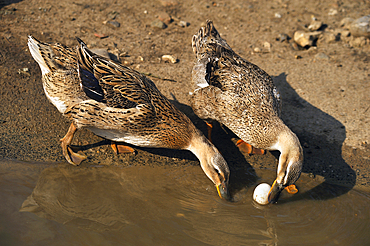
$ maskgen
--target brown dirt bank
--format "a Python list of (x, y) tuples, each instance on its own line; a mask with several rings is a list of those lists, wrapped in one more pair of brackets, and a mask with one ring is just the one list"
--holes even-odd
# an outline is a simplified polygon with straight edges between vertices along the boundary
[[(273, 78), (282, 95), (283, 103), (283, 119), (299, 136), (305, 152), (304, 172), (308, 175), (321, 175), (328, 181), (349, 186), (370, 187), (370, 130), (369, 126), (370, 108), (370, 74), (368, 70), (370, 50), (369, 39), (360, 45), (353, 45), (351, 37), (340, 37), (340, 21), (345, 17), (357, 18), (367, 14), (370, 3), (363, 1), (277, 1), (190, 1), (183, 2), (173, 0), (141, 1), (119, 1), (111, 3), (94, 0), (76, 2), (71, 0), (61, 1), (32, 0), (28, 1), (6, 1), (0, 8), (0, 157), (28, 161), (63, 161), (59, 140), (66, 132), (69, 124), (47, 100), (42, 90), (40, 69), (32, 59), (26, 46), (27, 35), (31, 34), (42, 41), (53, 42), (57, 41), (69, 45), (76, 45), (75, 36), (82, 38), (91, 48), (102, 48), (108, 50), (122, 62), (140, 71), (171, 80), (152, 78), (160, 90), (191, 118), (200, 129), (205, 130), (205, 124), (194, 115), (189, 105), (188, 91), (194, 55), (191, 50), (191, 37), (206, 19), (212, 19), (216, 27), (234, 50), (269, 73)], [(180, 165), (186, 163), (198, 165), (196, 158), (189, 152), (138, 148), (138, 155), (115, 156), (105, 141), (87, 131), (79, 131), (73, 144), (81, 145), (90, 159), (81, 165), (97, 164), (130, 165), (137, 163), (168, 165)], [(276, 168), (275, 152), (262, 156), (243, 157), (232, 143), (233, 134), (216, 127), (214, 143), (225, 156), (234, 172), (234, 180), (245, 179), (243, 170), (254, 168)], [(282, 32), (293, 38), (293, 32), (310, 23), (312, 15), (324, 23), (321, 38), (317, 41), (316, 48), (306, 49), (297, 48), (292, 40), (281, 42), (277, 40)], [(173, 20), (164, 30), (150, 26), (159, 16), (166, 16), (166, 12)], [(160, 59), (165, 54), (175, 55), (180, 62), (173, 64), (165, 62)], [(331, 33), (338, 34), (335, 40), (329, 41), (325, 38)], [(180, 19), (191, 24), (185, 27), (180, 26)], [(108, 36), (102, 40), (93, 34), (103, 34)], [(271, 49), (266, 49), (265, 41), (271, 45)], [(316, 55), (323, 53), (327, 56)]]

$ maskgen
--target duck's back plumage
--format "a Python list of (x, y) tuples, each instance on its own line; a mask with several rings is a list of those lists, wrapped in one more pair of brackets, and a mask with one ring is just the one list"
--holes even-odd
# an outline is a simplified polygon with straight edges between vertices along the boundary
[(243, 140), (258, 148), (266, 148), (272, 142), (276, 136), (271, 132), (276, 130), (270, 125), (276, 121), (280, 122), (280, 99), (279, 94), (270, 76), (264, 71), (257, 66), (247, 61), (234, 52), (226, 42), (222, 39), (211, 21), (207, 21), (206, 26), (201, 28), (197, 34), (192, 37), (193, 50), (197, 57), (197, 61), (193, 69), (192, 76), (193, 83), (191, 104), (195, 112), (200, 118), (216, 120), (225, 125), (229, 128)]
[(66, 115), (72, 118), (76, 123), (78, 127), (85, 127), (91, 130), (96, 134), (115, 141), (122, 141), (136, 145), (152, 147), (162, 147), (179, 149), (184, 148), (188, 145), (193, 133), (197, 131), (191, 121), (162, 95), (153, 82), (145, 76), (134, 70), (95, 54), (88, 50), (85, 44), (81, 40), (80, 45), (77, 49), (78, 57), (78, 70), (82, 88), (91, 99), (80, 103), (67, 110)]

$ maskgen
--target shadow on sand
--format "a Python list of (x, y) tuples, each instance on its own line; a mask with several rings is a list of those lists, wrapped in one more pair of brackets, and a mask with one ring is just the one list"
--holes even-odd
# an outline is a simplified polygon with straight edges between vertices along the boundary
[(0, 2), (0, 9), (8, 5), (20, 2), (23, 0), (3, 0), (1, 1)]
[[(296, 133), (300, 140), (304, 151), (304, 161), (303, 172), (313, 176), (319, 175), (324, 177), (325, 182), (300, 196), (300, 199), (312, 199), (311, 194), (316, 193), (315, 199), (329, 199), (346, 193), (353, 188), (356, 182), (356, 174), (342, 157), (342, 145), (346, 137), (346, 131), (344, 125), (333, 117), (312, 105), (298, 95), (294, 89), (290, 86), (286, 79), (287, 75), (283, 73), (273, 78), (274, 82), (280, 92), (282, 99), (282, 117), (285, 123)], [(320, 197), (316, 196), (321, 193)]]

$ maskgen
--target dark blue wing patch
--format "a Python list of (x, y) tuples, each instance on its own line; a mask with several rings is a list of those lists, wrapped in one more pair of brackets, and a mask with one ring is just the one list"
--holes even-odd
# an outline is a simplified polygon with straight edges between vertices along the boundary
[(92, 73), (88, 71), (83, 69), (79, 66), (78, 66), (80, 82), (81, 82), (82, 88), (86, 95), (90, 98), (99, 102), (105, 102), (104, 97), (104, 93), (101, 86), (100, 86), (99, 82)]

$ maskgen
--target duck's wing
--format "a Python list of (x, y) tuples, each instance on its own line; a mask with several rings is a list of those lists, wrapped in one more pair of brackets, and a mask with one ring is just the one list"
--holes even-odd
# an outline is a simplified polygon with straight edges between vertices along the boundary
[[(193, 94), (197, 94), (205, 102), (205, 95), (211, 95), (208, 93), (201, 93), (197, 91), (207, 87), (217, 87), (222, 91), (218, 95), (224, 94), (223, 99), (231, 101), (226, 103), (232, 103), (234, 107), (233, 111), (253, 110), (253, 107), (267, 106), (278, 112), (280, 111), (280, 97), (278, 91), (274, 85), (271, 77), (264, 71), (257, 66), (247, 61), (234, 52), (221, 37), (213, 25), (212, 21), (207, 21), (206, 26), (201, 28), (197, 34), (193, 36), (193, 50), (197, 57), (197, 61), (193, 68), (192, 75)], [(216, 89), (207, 88), (208, 91)], [(226, 93), (230, 99), (226, 99)]]
[(192, 85), (191, 92), (210, 86), (216, 86), (225, 92), (225, 88), (223, 88), (223, 83), (227, 81), (223, 79), (214, 79), (215, 73), (219, 68), (220, 63), (220, 59), (222, 59), (223, 54), (234, 53), (230, 47), (224, 39), (222, 39), (220, 35), (214, 26), (212, 21), (207, 20), (206, 25), (200, 28), (198, 32), (193, 36), (192, 41), (192, 45), (193, 51), (197, 58), (197, 61), (193, 68), (192, 75)]
[(66, 113), (79, 116), (80, 126), (92, 124), (96, 127), (107, 129), (112, 129), (117, 128), (129, 130), (134, 127), (140, 128), (153, 126), (157, 122), (156, 115), (156, 111), (151, 99), (151, 92), (157, 90), (153, 83), (143, 75), (131, 69), (97, 55), (88, 50), (85, 44), (81, 40), (79, 48), (77, 46), (78, 62), (78, 69), (81, 86), (84, 90), (86, 94), (92, 100), (87, 100), (71, 107)]

